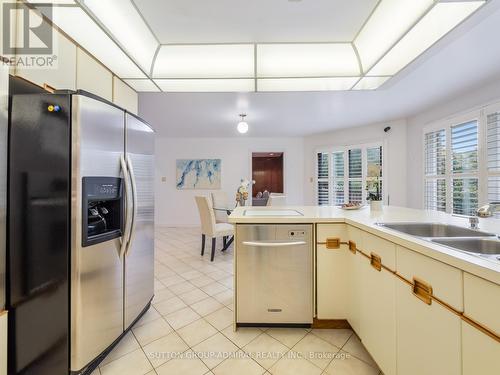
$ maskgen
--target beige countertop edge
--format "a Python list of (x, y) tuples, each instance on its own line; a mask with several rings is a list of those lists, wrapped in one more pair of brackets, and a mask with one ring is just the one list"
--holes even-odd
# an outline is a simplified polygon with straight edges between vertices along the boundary
[[(428, 242), (424, 240), (375, 225), (372, 221), (366, 218), (355, 218), (360, 214), (355, 212), (344, 212), (340, 210), (331, 209), (331, 213), (345, 215), (345, 217), (315, 217), (309, 213), (303, 216), (271, 217), (246, 217), (242, 215), (243, 208), (238, 208), (229, 218), (229, 222), (235, 224), (280, 224), (303, 223), (317, 224), (320, 223), (345, 223), (351, 225), (401, 246), (417, 252), (464, 271), (500, 285), (500, 264), (457, 250), (454, 250), (444, 246)], [(434, 214), (429, 217), (425, 215), (419, 220), (412, 221), (437, 221), (441, 218), (444, 218), (446, 223), (458, 224), (456, 218), (449, 219), (452, 215), (440, 213)], [(489, 224), (487, 228), (480, 228), (498, 234), (498, 230), (492, 231), (493, 225)], [(403, 209), (411, 212), (424, 212), (423, 210)], [(392, 218), (386, 221), (397, 221)], [(410, 220), (403, 218), (401, 222)], [(300, 207), (294, 207), (294, 209), (300, 210)], [(465, 223), (459, 222), (463, 227)], [(306, 211), (312, 210), (307, 207)], [(403, 210), (401, 207), (396, 210)], [(390, 210), (390, 208), (385, 208), (385, 210)], [(500, 221), (496, 220), (498, 224)]]

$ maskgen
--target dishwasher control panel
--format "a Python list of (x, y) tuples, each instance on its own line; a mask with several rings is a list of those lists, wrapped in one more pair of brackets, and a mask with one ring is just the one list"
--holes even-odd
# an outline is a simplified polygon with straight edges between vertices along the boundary
[(288, 233), (289, 238), (294, 239), (304, 239), (306, 236), (306, 231), (302, 230), (290, 230)]

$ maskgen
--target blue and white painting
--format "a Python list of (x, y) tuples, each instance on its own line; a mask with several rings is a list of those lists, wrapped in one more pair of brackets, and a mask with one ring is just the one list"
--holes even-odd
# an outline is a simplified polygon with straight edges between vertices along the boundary
[(178, 190), (191, 189), (221, 189), (221, 159), (178, 159), (176, 162), (176, 185)]

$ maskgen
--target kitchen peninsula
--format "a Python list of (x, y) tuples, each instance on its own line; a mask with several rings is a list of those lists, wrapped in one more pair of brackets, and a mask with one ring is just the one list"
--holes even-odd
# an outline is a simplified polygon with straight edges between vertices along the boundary
[[(500, 261), (495, 254), (498, 247), (497, 236), (500, 232), (500, 222), (495, 219), (479, 219), (479, 230), (468, 229), (468, 219), (439, 212), (386, 206), (382, 211), (372, 211), (368, 208), (352, 211), (323, 207), (237, 208), (230, 217), (230, 222), (236, 225), (235, 274), (235, 326), (241, 326), (239, 307), (251, 297), (255, 300), (255, 291), (248, 287), (242, 288), (241, 274), (248, 278), (248, 269), (255, 269), (257, 263), (242, 253), (254, 251), (254, 260), (261, 259), (266, 251), (276, 248), (281, 252), (272, 259), (287, 259), (286, 246), (307, 243), (307, 236), (301, 230), (289, 230), (284, 234), (289, 236), (286, 241), (270, 237), (265, 241), (246, 241), (240, 236), (253, 226), (253, 233), (262, 234), (271, 224), (277, 234), (282, 226), (298, 225), (311, 230), (311, 271), (313, 326), (350, 327), (356, 332), (384, 374), (421, 374), (423, 365), (426, 373), (455, 374), (498, 374), (500, 370), (500, 320)], [(451, 237), (458, 244), (468, 241), (476, 247), (466, 249), (489, 254), (476, 254), (451, 247), (447, 242)], [(380, 223), (413, 223), (398, 231)], [(256, 271), (255, 280), (262, 287), (268, 277), (264, 272)], [(270, 312), (287, 314), (278, 304), (266, 308)], [(428, 230), (428, 234), (409, 234), (416, 223), (419, 231)], [(272, 271), (277, 273), (286, 271), (278, 261)], [(274, 285), (268, 285), (269, 294), (274, 289)]]

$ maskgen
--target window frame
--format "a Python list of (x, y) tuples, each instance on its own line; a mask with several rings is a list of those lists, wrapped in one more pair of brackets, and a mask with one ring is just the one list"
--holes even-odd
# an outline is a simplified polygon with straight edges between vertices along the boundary
[[(500, 103), (495, 103), (484, 107), (481, 114), (484, 127), (483, 129), (484, 135), (483, 139), (484, 145), (481, 155), (484, 162), (485, 167), (483, 173), (480, 177), (485, 182), (483, 187), (483, 191), (484, 201), (480, 201), (480, 206), (489, 203), (489, 195), (488, 186), (489, 178), (494, 177), (500, 178), (500, 169), (497, 171), (490, 171), (488, 167), (488, 126), (487, 119), (489, 114), (496, 113), (500, 113)], [(495, 217), (499, 217), (498, 213)]]
[[(388, 152), (385, 140), (371, 142), (358, 144), (351, 144), (336, 146), (328, 146), (320, 147), (315, 149), (315, 167), (315, 184), (314, 188), (316, 205), (318, 203), (318, 182), (321, 180), (318, 178), (317, 157), (318, 153), (328, 153), (329, 157), (329, 171), (328, 175), (329, 195), (329, 201), (328, 206), (337, 206), (334, 194), (334, 182), (341, 179), (335, 178), (332, 172), (333, 164), (333, 154), (337, 152), (343, 152), (344, 158), (344, 174), (343, 178), (344, 186), (344, 203), (349, 202), (349, 181), (356, 181), (361, 180), (362, 184), (362, 204), (367, 204), (366, 196), (367, 168), (367, 149), (371, 148), (382, 147), (382, 191), (384, 204), (388, 204), (390, 195), (389, 190), (389, 186), (386, 182), (388, 178), (387, 157)], [(349, 162), (348, 151), (353, 149), (361, 149), (362, 165), (362, 174), (361, 178), (349, 178)]]
[[(487, 202), (487, 175), (487, 150), (486, 148), (487, 128), (486, 117), (489, 106), (457, 115), (435, 122), (423, 127), (421, 136), (422, 142), (423, 169), (422, 172), (422, 200), (424, 209), (428, 209), (426, 205), (426, 191), (427, 181), (445, 179), (446, 195), (445, 212), (453, 214), (453, 179), (477, 178), (478, 182), (478, 208)], [(474, 121), (477, 121), (478, 137), (477, 149), (478, 167), (476, 172), (456, 173), (453, 172), (452, 133), (452, 127)], [(427, 133), (439, 131), (445, 129), (446, 148), (445, 146), (445, 175), (426, 176), (426, 150), (425, 137)], [(494, 108), (500, 113), (500, 102)]]

